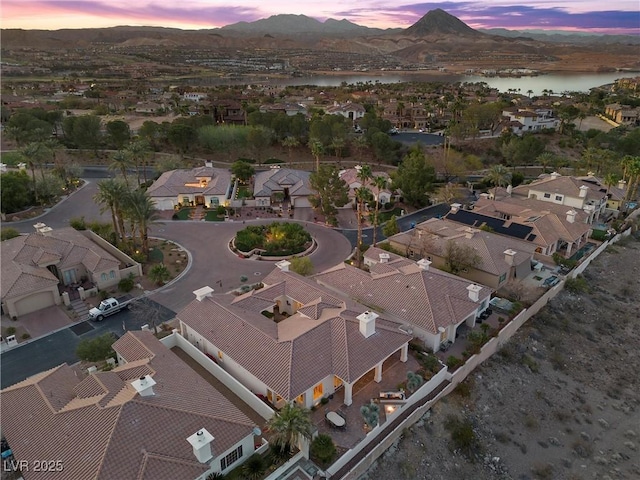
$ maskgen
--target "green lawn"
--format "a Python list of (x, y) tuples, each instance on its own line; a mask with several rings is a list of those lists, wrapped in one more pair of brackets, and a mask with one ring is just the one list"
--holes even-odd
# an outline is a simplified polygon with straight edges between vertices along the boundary
[(252, 194), (249, 190), (248, 186), (244, 185), (239, 185), (238, 188), (236, 196), (237, 199), (247, 198), (251, 198)]
[(210, 210), (206, 212), (205, 220), (208, 221), (224, 221), (224, 213), (222, 216), (218, 216), (217, 212), (214, 208), (214, 210)]
[(193, 208), (190, 207), (186, 208), (182, 208), (174, 214), (177, 218), (179, 220), (188, 220), (189, 218), (190, 213), (195, 209)]

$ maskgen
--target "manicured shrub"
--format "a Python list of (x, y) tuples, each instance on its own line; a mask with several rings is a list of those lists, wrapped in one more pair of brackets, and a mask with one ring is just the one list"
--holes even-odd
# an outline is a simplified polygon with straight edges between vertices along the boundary
[(335, 445), (331, 437), (326, 434), (320, 434), (312, 441), (310, 448), (310, 453), (313, 458), (318, 460), (322, 464), (330, 464), (336, 455), (336, 450)]

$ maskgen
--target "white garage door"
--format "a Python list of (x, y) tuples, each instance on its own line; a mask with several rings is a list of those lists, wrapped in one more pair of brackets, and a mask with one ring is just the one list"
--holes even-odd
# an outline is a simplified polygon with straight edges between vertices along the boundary
[(47, 307), (55, 305), (54, 297), (54, 293), (50, 291), (39, 292), (19, 300), (15, 303), (15, 307), (18, 316), (33, 312)]
[(295, 207), (305, 208), (306, 207), (311, 207), (308, 197), (296, 197), (293, 199), (293, 203)]
[(174, 208), (174, 200), (170, 198), (155, 198), (154, 201), (158, 210), (173, 210)]

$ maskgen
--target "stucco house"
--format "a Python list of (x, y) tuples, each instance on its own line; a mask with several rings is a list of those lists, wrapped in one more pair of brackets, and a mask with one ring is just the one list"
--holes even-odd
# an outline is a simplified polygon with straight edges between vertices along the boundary
[(539, 179), (527, 184), (520, 185), (512, 189), (508, 195), (514, 198), (531, 199), (581, 210), (588, 216), (587, 223), (592, 223), (604, 213), (608, 200), (607, 187), (593, 177), (582, 177), (564, 176), (555, 172), (547, 175), (542, 175)]
[(547, 256), (551, 256), (556, 252), (568, 258), (588, 241), (592, 229), (588, 221), (589, 215), (580, 210), (537, 200), (510, 196), (506, 196), (498, 200), (481, 197), (476, 203), (473, 211), (463, 210), (459, 204), (453, 204), (450, 211), (444, 218), (476, 228), (489, 228), (496, 233), (524, 240), (533, 243), (536, 247), (536, 253)]
[[(388, 239), (389, 243), (393, 248), (406, 254), (408, 258), (416, 259), (427, 258), (435, 268), (445, 269), (447, 261), (447, 251), (451, 242), (471, 248), (478, 255), (479, 263), (457, 274), (461, 277), (497, 289), (516, 279), (523, 279), (531, 273), (533, 256), (536, 247), (533, 243), (460, 224), (444, 219), (430, 219), (407, 231), (396, 234)], [(376, 256), (378, 249), (366, 253), (365, 259), (370, 255)]]
[(257, 206), (289, 205), (292, 207), (310, 207), (309, 197), (313, 192), (310, 185), (310, 172), (285, 168), (273, 168), (265, 171), (257, 172), (254, 177), (254, 191), (253, 195)]
[(122, 363), (110, 371), (94, 372), (84, 377), (65, 364), (33, 376), (2, 391), (2, 432), (11, 447), (15, 459), (33, 465), (35, 461), (52, 460), (52, 468), (40, 471), (31, 468), (21, 471), (25, 480), (36, 479), (58, 480), (77, 479), (119, 480), (126, 479), (204, 479), (213, 472), (227, 473), (255, 453), (254, 422), (148, 331), (128, 332), (112, 345)]
[(538, 132), (544, 129), (551, 129), (555, 130), (559, 128), (560, 124), (560, 120), (554, 117), (552, 109), (544, 108), (516, 107), (508, 108), (502, 111), (503, 119), (503, 126), (507, 128), (513, 133), (517, 135), (521, 135), (528, 132)]
[(384, 312), (385, 318), (402, 326), (403, 330), (410, 332), (424, 341), (426, 346), (434, 352), (439, 350), (441, 344), (446, 341), (455, 342), (457, 331), (464, 325), (469, 328), (474, 328), (477, 319), (489, 306), (489, 301), (493, 289), (430, 267), (431, 262), (425, 259), (416, 262), (391, 253), (387, 253), (376, 263), (370, 262), (370, 271), (368, 272), (343, 263), (313, 276), (316, 282), (343, 298), (351, 298), (375, 311)]
[(208, 207), (215, 207), (226, 204), (230, 199), (232, 188), (231, 174), (228, 170), (215, 168), (209, 163), (204, 166), (191, 169), (181, 169), (164, 172), (147, 190), (148, 195), (150, 196), (158, 210), (173, 210), (179, 206), (192, 205), (204, 205)]
[(178, 313), (181, 334), (240, 382), (256, 394), (264, 396), (273, 406), (280, 407), (286, 402), (294, 402), (305, 407), (311, 407), (320, 403), (323, 397), (342, 394), (346, 405), (352, 404), (353, 385), (366, 374), (373, 371), (375, 381), (382, 381), (382, 363), (391, 356), (400, 352), (400, 361), (407, 362), (408, 344), (412, 336), (398, 328), (398, 324), (389, 321), (363, 306), (338, 297), (312, 280), (288, 271), (289, 262), (283, 260), (263, 281), (264, 287), (237, 297), (213, 294), (212, 288), (204, 287), (194, 292), (197, 298)]
[(36, 232), (28, 235), (24, 235), (2, 242), (1, 254), (2, 258), (1, 295), (3, 312), (12, 317), (18, 317), (62, 302), (60, 295), (62, 287), (90, 283), (102, 289), (115, 285), (130, 272), (136, 276), (141, 275), (141, 268), (138, 263), (90, 231), (77, 231), (70, 227), (54, 230), (43, 224), (36, 224)]
[[(391, 181), (388, 174), (385, 172), (373, 172), (372, 177), (382, 176), (387, 179), (387, 185), (385, 188), (379, 189), (375, 185), (371, 179), (366, 182), (364, 186), (370, 190), (376, 200), (383, 205), (390, 202), (392, 198), (392, 191), (389, 187)], [(355, 201), (355, 191), (363, 186), (361, 181), (358, 176), (361, 167), (357, 166), (354, 168), (346, 169), (339, 172), (340, 178), (346, 182), (349, 188), (348, 196), (350, 201), (348, 205), (353, 205)]]
[(365, 116), (366, 110), (361, 104), (349, 102), (343, 103), (334, 102), (332, 106), (325, 108), (325, 113), (331, 115), (340, 115), (355, 122), (357, 120)]

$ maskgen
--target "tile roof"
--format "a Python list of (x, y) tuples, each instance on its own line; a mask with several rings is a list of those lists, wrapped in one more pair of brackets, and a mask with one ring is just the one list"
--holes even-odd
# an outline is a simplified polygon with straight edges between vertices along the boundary
[[(507, 197), (497, 200), (493, 200), (481, 198), (475, 204), (473, 214), (484, 215), (495, 218), (505, 214), (510, 215), (510, 224), (519, 224), (532, 227), (536, 238), (532, 241), (539, 245), (549, 245), (554, 243), (559, 239), (569, 242), (575, 241), (587, 233), (592, 228), (586, 221), (588, 215), (579, 209), (573, 209), (576, 213), (575, 221), (572, 223), (566, 220), (567, 212), (571, 207), (564, 205), (559, 205), (539, 200), (517, 197)], [(455, 220), (455, 217), (448, 213), (445, 218)]]
[(530, 191), (534, 190), (546, 192), (554, 194), (560, 194), (574, 198), (580, 198), (580, 187), (584, 186), (588, 187), (587, 194), (583, 201), (595, 200), (598, 201), (606, 197), (606, 188), (591, 181), (587, 181), (583, 178), (553, 174), (546, 174), (528, 184), (525, 184), (514, 187), (512, 191), (514, 195), (522, 195), (527, 197)]
[[(437, 333), (439, 327), (446, 327), (460, 323), (480, 306), (469, 298), (467, 289), (469, 281), (436, 269), (422, 270), (417, 264), (406, 259), (400, 259), (381, 264), (384, 268), (395, 267), (395, 272), (387, 272), (383, 275), (376, 275), (375, 271), (367, 272), (345, 264), (338, 265), (312, 277), (320, 283), (379, 312), (393, 320), (414, 325), (433, 334)], [(487, 297), (493, 290), (483, 285), (480, 294), (480, 299)]]
[(53, 230), (47, 235), (36, 233), (20, 236), (3, 242), (1, 251), (2, 259), (1, 298), (10, 298), (34, 292), (53, 285), (57, 285), (60, 281), (45, 266), (55, 264), (59, 270), (70, 268), (81, 264), (90, 272), (94, 273), (119, 268), (121, 262), (81, 233), (70, 227)]
[(307, 196), (313, 193), (309, 182), (310, 172), (285, 168), (271, 169), (261, 172), (257, 172), (254, 178), (254, 197), (269, 197), (275, 192), (283, 192), (285, 188), (289, 188), (289, 196)]
[(480, 261), (475, 268), (493, 275), (499, 275), (509, 271), (512, 265), (506, 262), (504, 252), (509, 249), (517, 252), (513, 258), (513, 264), (517, 265), (529, 261), (536, 248), (535, 244), (470, 227), (442, 218), (444, 219), (431, 219), (419, 224), (413, 229), (390, 237), (390, 241), (405, 245), (410, 249), (412, 245), (416, 250), (442, 257), (446, 256), (448, 242), (453, 241), (457, 244), (471, 246), (479, 256)]
[[(254, 424), (236, 407), (148, 332), (128, 332), (113, 346), (116, 350), (134, 338), (152, 352), (152, 357), (116, 367), (113, 371), (94, 373), (81, 381), (66, 364), (44, 372), (3, 390), (1, 407), (3, 432), (10, 444), (16, 458), (21, 460), (48, 459), (62, 460), (64, 467), (63, 472), (51, 472), (39, 477), (30, 472), (24, 474), (24, 478), (71, 479), (104, 479), (195, 478), (207, 471), (207, 466), (198, 463), (186, 438), (201, 428), (206, 428), (215, 438), (212, 444), (213, 455), (220, 454), (251, 434)], [(126, 379), (133, 369), (138, 373), (144, 360), (155, 381), (154, 396), (140, 397)], [(108, 397), (113, 399), (108, 402), (101, 401)]]
[[(177, 318), (204, 337), (228, 356), (287, 400), (292, 400), (327, 376), (336, 375), (348, 382), (354, 381), (407, 342), (411, 337), (398, 329), (398, 324), (380, 319), (376, 319), (376, 333), (365, 339), (359, 331), (359, 322), (355, 317), (367, 308), (356, 305), (347, 308), (345, 302), (312, 281), (291, 272), (284, 272), (277, 269), (264, 278), (266, 297), (285, 295), (302, 304), (296, 313), (278, 323), (260, 314), (261, 304), (256, 310), (254, 303), (229, 299), (228, 295), (215, 295), (200, 301), (194, 300), (177, 314)], [(262, 294), (258, 290), (245, 299)]]
[[(165, 172), (148, 188), (147, 193), (152, 197), (177, 197), (183, 194), (222, 195), (226, 194), (231, 184), (231, 175), (228, 170), (211, 167), (202, 166), (190, 170), (182, 169)], [(197, 185), (200, 179), (207, 179), (206, 185), (202, 186)], [(191, 183), (191, 187), (186, 185)]]

